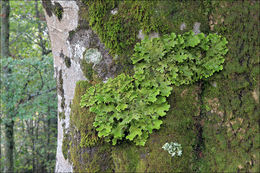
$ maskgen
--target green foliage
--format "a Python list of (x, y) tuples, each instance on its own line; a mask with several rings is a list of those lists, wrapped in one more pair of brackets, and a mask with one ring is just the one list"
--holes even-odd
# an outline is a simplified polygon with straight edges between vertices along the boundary
[[(53, 76), (53, 64), (52, 57), (45, 57), (41, 62), (37, 57), (21, 59), (5, 58), (7, 59), (1, 59), (2, 66), (6, 68), (8, 67), (12, 69), (12, 73), (7, 75), (2, 73), (0, 74), (6, 77), (1, 78), (1, 108), (3, 115), (1, 119), (3, 123), (10, 120), (5, 115), (11, 114), (13, 119), (15, 122), (15, 132), (14, 140), (17, 145), (16, 145), (14, 153), (15, 163), (15, 170), (26, 171), (32, 170), (32, 161), (33, 159), (44, 162), (43, 166), (45, 170), (53, 170), (55, 165), (56, 141), (56, 137), (57, 131), (56, 127), (57, 105), (57, 98), (55, 88), (56, 83), (54, 79), (50, 80), (50, 76)], [(37, 154), (33, 150), (38, 150)], [(49, 137), (45, 134), (49, 133)], [(6, 90), (7, 86), (9, 90)], [(47, 154), (49, 158), (47, 160)]]
[(106, 83), (100, 83), (88, 89), (82, 97), (81, 103), (81, 107), (90, 107), (90, 111), (96, 114), (95, 122), (93, 124), (98, 132), (99, 137), (104, 137), (108, 141), (112, 140), (114, 146), (118, 140), (127, 139), (139, 145), (144, 146), (149, 135), (154, 130), (159, 129), (162, 123), (161, 117), (165, 116), (170, 107), (166, 100), (170, 94), (172, 89), (171, 85), (173, 84), (178, 86), (184, 84), (189, 84), (202, 78), (211, 76), (215, 72), (221, 70), (224, 59), (223, 55), (227, 53), (226, 45), (227, 43), (226, 39), (214, 34), (209, 34), (206, 38), (203, 33), (196, 35), (192, 32), (188, 32), (183, 35), (176, 36), (176, 34), (166, 35), (161, 38), (155, 38), (151, 40), (145, 38), (141, 43), (137, 43), (135, 47), (135, 52), (132, 58), (135, 74), (132, 76), (122, 74), (113, 79), (109, 79)]
[[(9, 49), (11, 50), (9, 58), (1, 58), (0, 81), (0, 91), (1, 95), (0, 100), (1, 117), (2, 123), (8, 122), (12, 119), (15, 122), (13, 127), (14, 131), (13, 135), (15, 144), (13, 153), (14, 167), (14, 172), (33, 172), (33, 168), (35, 172), (53, 172), (55, 165), (55, 161), (57, 134), (57, 102), (56, 83), (53, 77), (54, 73), (52, 55), (51, 57), (50, 43), (48, 39), (46, 21), (43, 19), (44, 13), (39, 1), (10, 1), (10, 36), (9, 38), (10, 42)], [(36, 10), (36, 3), (38, 3), (38, 17)], [(3, 143), (7, 142), (5, 137)]]

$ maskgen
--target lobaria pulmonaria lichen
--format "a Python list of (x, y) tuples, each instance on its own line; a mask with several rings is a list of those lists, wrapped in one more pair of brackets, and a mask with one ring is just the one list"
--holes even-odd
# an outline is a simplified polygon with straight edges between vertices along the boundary
[(133, 76), (122, 74), (113, 79), (109, 79), (107, 83), (100, 83), (94, 86), (90, 87), (82, 97), (81, 102), (81, 107), (89, 107), (90, 112), (96, 113), (95, 121), (93, 125), (98, 132), (98, 137), (103, 137), (107, 141), (112, 141), (114, 146), (118, 141), (125, 139), (132, 141), (137, 145), (144, 146), (147, 139), (154, 129), (160, 129), (162, 122), (161, 117), (165, 116), (170, 107), (166, 100), (169, 96), (172, 89), (172, 85), (176, 85), (189, 84), (203, 78), (206, 78), (223, 69), (224, 56), (227, 52), (226, 43), (226, 39), (213, 33), (206, 36), (202, 33), (195, 35), (192, 31), (179, 36), (174, 33), (159, 38), (154, 38), (150, 40), (146, 37), (141, 43), (137, 43), (135, 47), (135, 52), (132, 58), (135, 72)]

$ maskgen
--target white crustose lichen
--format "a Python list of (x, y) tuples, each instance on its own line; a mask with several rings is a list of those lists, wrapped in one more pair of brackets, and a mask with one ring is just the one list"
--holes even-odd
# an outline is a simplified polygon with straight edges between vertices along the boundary
[(167, 151), (168, 151), (168, 152), (173, 158), (175, 155), (180, 156), (182, 155), (182, 149), (181, 144), (175, 143), (176, 142), (172, 142), (170, 143), (165, 143), (162, 148)]

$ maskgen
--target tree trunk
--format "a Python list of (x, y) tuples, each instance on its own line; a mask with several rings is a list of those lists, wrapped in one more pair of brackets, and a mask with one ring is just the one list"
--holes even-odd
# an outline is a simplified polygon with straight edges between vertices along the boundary
[(2, 124), (1, 122), (2, 120), (2, 115), (0, 114), (1, 117), (0, 118), (1, 118), (0, 123), (0, 172), (2, 172), (2, 150), (1, 152), (2, 148), (2, 139), (1, 141), (2, 135), (2, 126), (1, 128)]
[[(5, 133), (5, 159), (4, 172), (13, 172), (14, 168), (13, 165), (13, 161), (14, 141), (14, 127), (13, 114), (12, 116), (13, 111), (9, 110), (11, 111), (7, 112), (6, 119), (5, 123), (4, 121)], [(2, 14), (1, 33), (1, 58), (7, 58), (9, 55), (9, 20), (10, 8), (9, 1), (7, 0), (3, 0), (2, 3)], [(6, 69), (6, 72), (4, 73), (10, 73), (11, 69)], [(9, 89), (8, 87), (7, 90)]]
[(9, 2), (8, 0), (4, 0), (2, 1), (1, 2), (2, 7), (1, 12), (2, 10), (1, 19), (2, 19), (1, 22), (1, 58), (4, 58), (9, 56), (9, 21), (10, 7)]
[(5, 165), (4, 172), (13, 172), (14, 168), (13, 161), (14, 142), (14, 136), (13, 132), (14, 122), (12, 119), (12, 117), (8, 117), (12, 120), (9, 120), (9, 122), (5, 123)]
[[(84, 0), (70, 1), (54, 1), (47, 0), (43, 1), (52, 47), (58, 90), (58, 142), (56, 160), (56, 172), (103, 172), (107, 171), (116, 172), (234, 172), (244, 171), (259, 172), (259, 137), (258, 133), (259, 111), (259, 72), (257, 47), (258, 43), (258, 14), (259, 2), (241, 1), (228, 2), (224, 1), (139, 1), (135, 2), (129, 1), (88, 1)], [(97, 136), (96, 130), (93, 126), (96, 117), (87, 109), (80, 106), (81, 96), (86, 93), (89, 87), (98, 83), (106, 83), (108, 78), (112, 78), (123, 72), (129, 75), (133, 75), (133, 66), (130, 59), (133, 55), (135, 44), (141, 41), (146, 35), (150, 38), (161, 37), (172, 32), (180, 34), (191, 30), (196, 34), (203, 32), (207, 35), (211, 33), (217, 33), (227, 38), (229, 51), (225, 58), (223, 70), (206, 79), (195, 82), (189, 85), (172, 86), (172, 94), (166, 99), (170, 106), (166, 116), (161, 119), (163, 123), (158, 130), (154, 130), (149, 136), (144, 146), (136, 146), (133, 142), (124, 139), (114, 146), (110, 143), (105, 142)], [(179, 157), (173, 157), (161, 148), (167, 142), (181, 143), (183, 154)], [(151, 52), (156, 51), (159, 47), (150, 48)]]

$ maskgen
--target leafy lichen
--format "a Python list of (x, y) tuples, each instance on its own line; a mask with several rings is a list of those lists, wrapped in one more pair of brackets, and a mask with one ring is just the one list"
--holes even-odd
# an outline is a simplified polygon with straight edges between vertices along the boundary
[(171, 85), (189, 84), (204, 77), (206, 78), (223, 68), (224, 56), (227, 52), (226, 46), (227, 40), (215, 34), (209, 34), (206, 38), (203, 33), (196, 35), (192, 32), (188, 32), (182, 35), (171, 34), (163, 36), (162, 38), (144, 39), (141, 44), (137, 43), (135, 47), (135, 52), (132, 58), (135, 74), (132, 76), (122, 74), (113, 79), (109, 79), (106, 84), (100, 83), (90, 88), (82, 98), (81, 102), (81, 106), (89, 107), (91, 112), (96, 114), (95, 122), (93, 124), (97, 129), (99, 137), (104, 137), (108, 141), (112, 140), (113, 146), (120, 140), (127, 139), (134, 142), (138, 145), (144, 146), (149, 134), (154, 130), (159, 129), (162, 122), (160, 118), (165, 116), (170, 107), (166, 100), (170, 94), (172, 89)]

